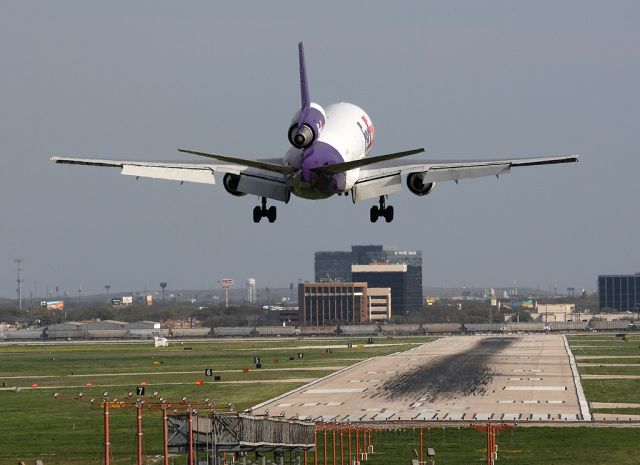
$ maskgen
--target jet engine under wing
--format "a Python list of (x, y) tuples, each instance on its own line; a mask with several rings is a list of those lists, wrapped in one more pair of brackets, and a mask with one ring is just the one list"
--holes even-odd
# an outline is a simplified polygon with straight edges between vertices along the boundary
[(357, 201), (391, 193), (401, 190), (401, 176), (413, 173), (424, 173), (423, 183), (432, 183), (480, 177), (504, 174), (508, 173), (512, 167), (578, 162), (578, 155), (563, 156), (493, 160), (449, 160), (422, 162), (418, 160), (409, 160), (398, 163), (380, 164), (376, 167), (369, 169), (361, 169), (359, 179), (354, 186), (354, 193), (353, 200)]
[(214, 172), (241, 174), (247, 167), (235, 164), (207, 164), (197, 163), (138, 161), (61, 157), (55, 156), (50, 159), (58, 164), (68, 164), (120, 168), (123, 175), (161, 179), (210, 184), (215, 184)]

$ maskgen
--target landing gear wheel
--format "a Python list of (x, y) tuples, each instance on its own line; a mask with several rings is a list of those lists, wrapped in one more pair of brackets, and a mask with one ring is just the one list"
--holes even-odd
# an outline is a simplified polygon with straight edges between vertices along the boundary
[(373, 223), (375, 223), (379, 217), (379, 211), (378, 207), (374, 205), (374, 206), (371, 207), (370, 212), (370, 221)]
[(269, 223), (273, 223), (276, 221), (277, 211), (275, 206), (270, 206), (266, 212), (265, 212), (268, 219)]
[(394, 213), (394, 211), (393, 206), (387, 206), (385, 210), (384, 211), (384, 217), (386, 222), (389, 223), (393, 221)]
[(372, 206), (370, 210), (370, 222), (375, 223), (379, 217), (384, 217), (386, 222), (389, 223), (393, 221), (394, 215), (394, 210), (392, 206), (385, 206), (385, 196), (379, 196), (379, 206)]
[(262, 210), (260, 206), (256, 206), (253, 210), (253, 219), (254, 223), (258, 223), (260, 222), (262, 217), (263, 217)]
[(255, 223), (259, 223), (263, 217), (266, 217), (270, 223), (274, 223), (276, 221), (277, 213), (276, 207), (274, 206), (267, 208), (267, 200), (264, 196), (261, 199), (261, 205), (254, 207), (253, 212), (253, 220)]

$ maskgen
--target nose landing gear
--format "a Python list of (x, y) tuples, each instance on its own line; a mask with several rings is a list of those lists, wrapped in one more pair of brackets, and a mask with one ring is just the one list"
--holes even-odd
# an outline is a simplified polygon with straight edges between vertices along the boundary
[(380, 217), (384, 217), (386, 222), (389, 223), (393, 221), (394, 213), (393, 205), (385, 206), (385, 196), (380, 196), (379, 201), (379, 206), (372, 206), (370, 210), (370, 222), (375, 223)]
[(259, 223), (263, 217), (266, 217), (270, 223), (274, 223), (276, 221), (277, 213), (275, 205), (267, 208), (266, 203), (266, 198), (262, 196), (261, 202), (261, 206), (256, 206), (253, 210), (253, 220), (255, 223)]

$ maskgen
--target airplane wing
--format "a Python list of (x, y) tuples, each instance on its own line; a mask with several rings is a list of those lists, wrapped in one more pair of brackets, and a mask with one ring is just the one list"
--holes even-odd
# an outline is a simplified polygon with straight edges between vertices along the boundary
[(422, 174), (422, 183), (426, 184), (447, 181), (457, 181), (464, 179), (505, 174), (509, 172), (512, 167), (519, 167), (578, 162), (579, 155), (560, 156), (489, 160), (407, 160), (402, 162), (386, 163), (381, 163), (368, 169), (361, 169), (359, 179), (354, 186), (354, 201), (363, 200), (400, 191), (402, 186), (401, 176), (417, 173)]
[(83, 158), (77, 158), (54, 156), (49, 159), (59, 164), (68, 164), (120, 168), (123, 175), (161, 179), (210, 184), (215, 184), (214, 172), (226, 173), (240, 174), (248, 167), (236, 164), (217, 164), (195, 163), (142, 161)]
[(275, 163), (271, 160), (245, 160), (247, 163), (241, 164), (242, 159), (223, 156), (216, 156), (221, 162), (223, 158), (229, 164), (194, 163), (155, 161), (96, 159), (90, 158), (54, 157), (49, 158), (56, 163), (66, 164), (120, 168), (120, 174), (131, 176), (208, 184), (216, 184), (215, 173), (226, 173), (235, 175), (236, 179), (228, 182), (225, 176), (223, 183), (225, 190), (233, 195), (239, 195), (252, 194), (288, 203), (290, 196), (290, 191), (287, 178), (285, 174), (290, 168)]

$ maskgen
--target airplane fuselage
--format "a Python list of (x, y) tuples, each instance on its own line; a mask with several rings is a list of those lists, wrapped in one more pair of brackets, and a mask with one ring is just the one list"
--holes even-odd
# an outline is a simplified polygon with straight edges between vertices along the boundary
[(313, 168), (358, 160), (365, 157), (372, 147), (374, 140), (374, 129), (371, 119), (364, 110), (353, 104), (343, 102), (330, 105), (323, 109), (317, 104), (313, 104), (313, 108), (323, 110), (324, 124), (316, 124), (313, 128), (315, 135), (313, 142), (305, 148), (291, 148), (282, 159), (285, 166), (290, 166), (299, 170), (291, 181), (290, 187), (293, 194), (299, 197), (307, 199), (320, 199), (327, 198), (335, 194), (349, 191), (358, 179), (359, 173), (359, 168), (331, 175), (321, 175), (312, 171)]

